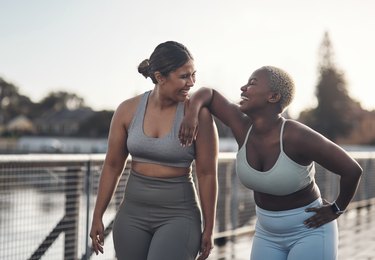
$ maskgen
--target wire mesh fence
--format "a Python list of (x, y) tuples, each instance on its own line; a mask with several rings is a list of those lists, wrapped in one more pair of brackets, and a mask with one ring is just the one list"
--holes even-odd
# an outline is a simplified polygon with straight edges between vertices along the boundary
[[(0, 155), (0, 259), (116, 259), (112, 241), (111, 230), (116, 211), (122, 200), (131, 162), (126, 167), (116, 192), (104, 216), (103, 220), (106, 227), (105, 254), (97, 256), (92, 254), (88, 233), (98, 188), (99, 179), (104, 158), (104, 154), (97, 154), (53, 155)], [(247, 189), (241, 184), (236, 176), (234, 168), (235, 153), (220, 153), (218, 169), (219, 190), (215, 236), (216, 247), (210, 259), (236, 259), (235, 253), (239, 246), (235, 242), (251, 237), (255, 222), (255, 208), (252, 191)], [(367, 152), (352, 154), (360, 163), (364, 170), (364, 174), (354, 199), (350, 206), (351, 209), (369, 207), (374, 203), (375, 193), (375, 153)], [(323, 197), (331, 201), (335, 198), (339, 191), (338, 176), (329, 173), (317, 164), (316, 180), (321, 190)], [(339, 225), (349, 225), (344, 217)]]

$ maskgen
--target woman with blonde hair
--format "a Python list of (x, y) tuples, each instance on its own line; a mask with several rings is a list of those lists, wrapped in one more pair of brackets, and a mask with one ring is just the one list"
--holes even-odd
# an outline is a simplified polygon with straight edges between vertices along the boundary
[[(231, 129), (239, 147), (236, 160), (236, 172), (243, 185), (254, 191), (257, 220), (251, 253), (251, 260), (315, 260), (319, 259), (332, 260), (337, 259), (338, 242), (337, 219), (343, 213), (355, 194), (362, 171), (358, 163), (341, 148), (320, 134), (299, 122), (284, 118), (282, 114), (294, 97), (294, 83), (290, 75), (280, 68), (269, 66), (265, 66), (255, 70), (245, 85), (241, 87), (241, 101), (239, 105), (231, 103), (222, 95), (214, 89), (202, 88), (192, 95), (180, 131), (180, 140), (183, 145), (189, 146), (194, 139), (199, 124), (197, 115), (202, 107), (206, 108)], [(327, 204), (321, 197), (320, 191), (314, 179), (315, 171), (314, 162), (319, 164), (340, 177), (340, 191), (335, 201)]]

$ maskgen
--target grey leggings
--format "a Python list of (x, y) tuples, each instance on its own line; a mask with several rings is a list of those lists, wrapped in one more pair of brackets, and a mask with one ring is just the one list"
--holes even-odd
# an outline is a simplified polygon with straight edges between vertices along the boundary
[(200, 247), (201, 233), (201, 213), (197, 201), (196, 191), (192, 179), (190, 175), (180, 177), (166, 178), (157, 178), (144, 176), (132, 171), (127, 182), (124, 199), (117, 213), (113, 228), (113, 237), (116, 255), (119, 260), (192, 260), (196, 258)]

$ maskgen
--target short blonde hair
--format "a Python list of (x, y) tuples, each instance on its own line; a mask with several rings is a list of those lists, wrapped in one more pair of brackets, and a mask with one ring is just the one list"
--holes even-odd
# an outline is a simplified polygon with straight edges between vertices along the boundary
[(259, 69), (266, 71), (269, 81), (269, 86), (271, 90), (280, 94), (281, 96), (279, 103), (282, 110), (283, 111), (285, 110), (292, 101), (294, 97), (295, 91), (295, 85), (293, 80), (291, 76), (285, 71), (279, 68), (272, 66), (264, 66)]

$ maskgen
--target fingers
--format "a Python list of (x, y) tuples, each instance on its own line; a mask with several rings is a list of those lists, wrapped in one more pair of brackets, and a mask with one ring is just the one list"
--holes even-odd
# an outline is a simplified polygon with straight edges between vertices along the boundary
[(196, 137), (198, 128), (196, 127), (191, 128), (187, 127), (181, 127), (179, 131), (179, 135), (178, 136), (180, 140), (180, 142), (182, 146), (191, 146)]
[(93, 250), (98, 256), (99, 252), (103, 254), (104, 250), (103, 249), (104, 243), (104, 239), (103, 235), (97, 235), (95, 236), (90, 236), (92, 240), (92, 248)]
[(186, 146), (191, 146), (196, 138), (197, 128), (196, 128), (189, 130), (188, 134), (186, 138)]
[(308, 208), (304, 210), (307, 212), (315, 212), (315, 214), (304, 221), (304, 225), (309, 228), (317, 228), (337, 218), (338, 217), (334, 214), (333, 214), (331, 209), (327, 206), (323, 206), (319, 208)]
[(205, 247), (205, 248), (201, 250), (199, 257), (198, 256), (197, 260), (203, 260), (207, 259), (211, 252), (213, 248), (214, 247)]
[(180, 144), (183, 146), (187, 145), (186, 144), (186, 136), (187, 138), (186, 130), (187, 132), (186, 128), (181, 126), (179, 132), (178, 137), (180, 141)]
[(213, 241), (212, 243), (211, 239), (205, 240), (207, 239), (203, 239), (201, 246), (201, 248), (199, 256), (197, 259), (198, 260), (202, 260), (207, 259), (211, 252), (213, 248)]
[(305, 212), (317, 212), (319, 208), (315, 207), (310, 207), (312, 208), (307, 208), (306, 207)]
[(321, 218), (316, 218), (316, 217), (314, 218), (310, 218), (304, 221), (305, 226), (309, 228), (317, 228), (323, 225), (324, 224), (328, 223), (327, 222), (325, 219)]

